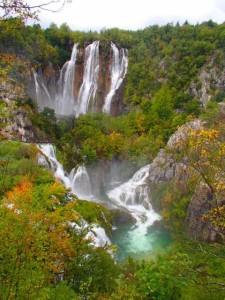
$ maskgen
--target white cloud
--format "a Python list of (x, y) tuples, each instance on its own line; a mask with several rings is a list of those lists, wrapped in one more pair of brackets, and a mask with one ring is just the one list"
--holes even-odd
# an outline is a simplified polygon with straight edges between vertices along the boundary
[[(48, 26), (52, 21), (58, 25), (66, 22), (73, 30), (99, 30), (104, 27), (108, 28), (117, 27), (123, 29), (139, 29), (150, 25), (157, 24), (161, 25), (172, 22), (175, 24), (178, 20), (181, 24), (186, 20), (193, 24), (211, 19), (216, 22), (220, 23), (225, 21), (225, 0), (112, 0), (94, 0), (73, 0), (71, 4), (67, 4), (61, 12), (55, 13), (45, 12), (40, 14), (41, 22), (44, 26)], [(41, 1), (36, 0), (37, 3)]]

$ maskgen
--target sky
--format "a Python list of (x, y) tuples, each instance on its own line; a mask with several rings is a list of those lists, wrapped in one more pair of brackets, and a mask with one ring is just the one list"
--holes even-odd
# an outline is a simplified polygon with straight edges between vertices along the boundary
[[(48, 27), (50, 23), (54, 22), (59, 26), (63, 23), (67, 23), (72, 30), (99, 31), (103, 29), (116, 27), (122, 29), (134, 30), (141, 29), (151, 25), (163, 25), (170, 23), (176, 24), (178, 22), (182, 25), (186, 20), (191, 24), (195, 24), (212, 19), (214, 22), (221, 23), (225, 22), (225, 0), (72, 0), (72, 3), (68, 3), (60, 12), (43, 12), (39, 14), (41, 26), (45, 28)], [(46, 0), (30, 0), (27, 2), (38, 3), (42, 3)], [(55, 3), (54, 9), (57, 7)]]

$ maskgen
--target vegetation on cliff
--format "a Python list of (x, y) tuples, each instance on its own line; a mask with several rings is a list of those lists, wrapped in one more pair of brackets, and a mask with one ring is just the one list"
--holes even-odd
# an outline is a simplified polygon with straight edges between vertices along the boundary
[[(21, 83), (27, 76), (27, 68), (46, 67), (50, 61), (56, 66), (61, 66), (70, 56), (72, 45), (77, 42), (84, 46), (97, 39), (101, 40), (101, 46), (104, 52), (112, 39), (120, 47), (129, 48), (129, 69), (127, 74), (124, 95), (126, 110), (123, 115), (114, 118), (100, 114), (82, 115), (75, 119), (57, 121), (52, 110), (47, 108), (41, 114), (29, 98), (19, 99), (11, 106), (1, 99), (0, 186), (0, 244), (0, 294), (3, 299), (163, 299), (224, 299), (224, 279), (225, 266), (224, 259), (224, 115), (219, 112), (219, 103), (224, 101), (224, 44), (224, 24), (218, 25), (210, 21), (194, 26), (187, 23), (181, 25), (152, 26), (136, 32), (112, 29), (99, 32), (82, 32), (72, 31), (65, 23), (58, 28), (54, 23), (46, 31), (38, 25), (24, 27), (17, 19), (10, 19), (2, 25), (5, 29), (0, 31), (0, 66), (1, 84), (9, 77)], [(107, 215), (106, 211), (92, 203), (75, 201), (68, 201), (68, 191), (58, 182), (54, 180), (50, 171), (38, 166), (37, 159), (38, 149), (33, 145), (28, 146), (20, 143), (5, 141), (7, 134), (2, 132), (15, 117), (13, 112), (19, 109), (26, 111), (33, 127), (29, 127), (35, 134), (33, 141), (54, 141), (61, 152), (61, 159), (66, 167), (70, 169), (79, 163), (91, 163), (99, 159), (106, 160), (112, 159), (127, 160), (141, 166), (154, 158), (160, 148), (164, 147), (170, 136), (178, 127), (194, 117), (200, 117), (207, 121), (206, 128), (198, 131), (190, 131), (188, 139), (179, 141), (174, 156), (176, 160), (187, 165), (185, 172), (191, 176), (175, 178), (169, 185), (161, 187), (160, 196), (162, 201), (158, 207), (162, 207), (167, 226), (175, 236), (173, 248), (167, 253), (147, 262), (135, 262), (130, 260), (123, 265), (116, 264), (110, 255), (102, 248), (95, 249), (90, 244), (90, 240), (85, 240), (86, 229), (82, 233), (71, 228), (71, 222), (79, 222), (81, 217), (90, 222), (98, 220), (101, 225), (107, 226), (101, 218), (101, 212)], [(218, 237), (213, 245), (206, 245), (200, 241), (192, 241), (185, 233), (188, 206), (200, 181), (207, 185), (211, 193), (211, 198), (206, 199), (216, 204), (205, 213), (200, 221), (217, 230)], [(10, 139), (18, 139), (22, 136), (12, 135)], [(19, 24), (20, 30), (15, 30)]]

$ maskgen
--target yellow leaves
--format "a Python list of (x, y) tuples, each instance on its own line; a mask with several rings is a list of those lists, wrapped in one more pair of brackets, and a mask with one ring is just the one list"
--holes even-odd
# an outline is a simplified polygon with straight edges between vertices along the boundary
[(57, 181), (52, 184), (44, 186), (35, 186), (26, 176), (19, 185), (15, 187), (12, 191), (7, 193), (0, 207), (0, 238), (1, 242), (0, 249), (0, 256), (7, 249), (11, 249), (7, 255), (13, 263), (16, 257), (12, 254), (20, 252), (24, 257), (24, 265), (35, 264), (35, 268), (51, 277), (58, 273), (62, 272), (66, 267), (68, 262), (75, 257), (75, 239), (76, 233), (74, 229), (71, 229), (70, 222), (77, 222), (79, 218), (79, 214), (75, 210), (76, 201), (71, 201), (63, 205), (60, 201), (65, 195), (65, 188)]
[(225, 205), (221, 205), (223, 206), (218, 206), (209, 211), (207, 214), (203, 215), (202, 220), (204, 222), (209, 222), (215, 231), (216, 232), (221, 236), (224, 241), (225, 239)]
[(122, 135), (121, 134), (114, 131), (109, 135), (109, 137), (111, 141), (115, 141), (117, 139), (122, 137)]
[(24, 75), (26, 71), (30, 68), (30, 62), (17, 56), (13, 54), (4, 53), (0, 52), (0, 75), (2, 75), (0, 79), (0, 80), (4, 80), (4, 77), (6, 77), (12, 69), (17, 69), (19, 75)]

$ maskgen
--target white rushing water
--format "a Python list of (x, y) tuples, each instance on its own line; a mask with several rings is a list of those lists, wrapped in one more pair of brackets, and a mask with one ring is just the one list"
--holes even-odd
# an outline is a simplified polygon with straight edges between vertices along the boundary
[(75, 97), (74, 98), (74, 93), (75, 71), (77, 53), (77, 50), (78, 44), (75, 44), (73, 48), (70, 61), (66, 62), (63, 67), (60, 73), (60, 77), (58, 83), (58, 93), (57, 98), (55, 101), (55, 112), (56, 114), (67, 115), (73, 114), (73, 109)]
[(40, 75), (39, 76), (33, 68), (34, 81), (35, 85), (36, 96), (38, 105), (38, 108), (42, 111), (45, 107), (54, 108), (54, 105), (52, 101), (52, 98), (43, 80)]
[(150, 201), (150, 189), (147, 183), (147, 179), (149, 174), (149, 164), (136, 172), (130, 180), (107, 192), (107, 194), (111, 201), (119, 207), (124, 208), (130, 212), (130, 213), (136, 221), (136, 224), (128, 232), (128, 237), (126, 241), (128, 251), (132, 252), (147, 251), (152, 250), (152, 246), (148, 236), (148, 229), (155, 221), (160, 219), (160, 217), (152, 208)]
[[(56, 83), (56, 73), (51, 65), (48, 67), (48, 78), (47, 80), (43, 74), (38, 74), (33, 69), (33, 73), (35, 88), (37, 104), (41, 111), (46, 107), (54, 109), (57, 116), (73, 115), (78, 116), (81, 114), (85, 114), (89, 111), (97, 112), (96, 93), (98, 88), (99, 70), (99, 41), (95, 41), (86, 47), (85, 50), (84, 69), (83, 80), (77, 97), (75, 97), (75, 92), (74, 88), (76, 81), (75, 75), (77, 55), (78, 53), (78, 44), (74, 44), (70, 60), (66, 62), (60, 71), (59, 80)], [(123, 81), (127, 72), (128, 62), (128, 53), (127, 49), (122, 49), (118, 50), (115, 44), (111, 42), (111, 51), (112, 55), (111, 59), (110, 72), (111, 81), (110, 85), (110, 89), (104, 100), (104, 104), (102, 108), (102, 112), (109, 114), (111, 111), (111, 105), (113, 97)]]
[(111, 83), (110, 90), (105, 99), (105, 102), (102, 111), (106, 113), (110, 113), (111, 107), (111, 103), (112, 99), (115, 94), (116, 91), (120, 86), (124, 79), (127, 72), (128, 62), (128, 51), (125, 49), (118, 50), (115, 44), (111, 42), (112, 56), (112, 61), (110, 69), (111, 73)]
[[(126, 229), (127, 230), (114, 239), (122, 249), (123, 253), (127, 252), (130, 256), (134, 253), (141, 253), (151, 251), (153, 247), (154, 237), (148, 231), (149, 229), (155, 221), (160, 219), (160, 217), (152, 208), (150, 201), (150, 189), (148, 184), (149, 168), (149, 164), (136, 172), (130, 180), (113, 188), (107, 192), (108, 199), (105, 200), (107, 204), (110, 199), (111, 204), (115, 207), (130, 214), (135, 221), (135, 224)], [(39, 156), (39, 163), (42, 164), (49, 164), (54, 173), (55, 178), (57, 178), (79, 198), (91, 201), (96, 201), (94, 187), (92, 187), (88, 172), (85, 166), (79, 166), (77, 170), (73, 169), (68, 176), (63, 169), (63, 166), (57, 160), (54, 146), (50, 144), (43, 144), (38, 146), (45, 156)], [(92, 224), (92, 229), (87, 237), (91, 237), (95, 246), (102, 246), (111, 243), (105, 232), (104, 229), (95, 224)], [(75, 228), (80, 228), (77, 224)], [(83, 224), (83, 226), (88, 226), (87, 224)], [(46, 156), (49, 162), (46, 161)]]
[(72, 170), (70, 174), (71, 185), (72, 191), (77, 197), (81, 199), (92, 200), (93, 198), (92, 192), (91, 189), (90, 179), (86, 169), (85, 166), (79, 166), (77, 170), (73, 169)]
[(86, 47), (85, 52), (85, 67), (84, 71), (83, 82), (80, 88), (77, 102), (75, 110), (76, 112), (76, 117), (80, 114), (86, 114), (88, 111), (92, 103), (89, 101), (94, 100), (96, 91), (98, 86), (99, 63), (99, 41), (95, 41), (90, 45)]
[(55, 178), (60, 180), (65, 186), (67, 188), (71, 188), (71, 182), (69, 178), (65, 172), (62, 165), (59, 163), (56, 157), (56, 152), (54, 146), (50, 144), (39, 144), (38, 147), (43, 153), (47, 158), (48, 159), (48, 163), (45, 157), (41, 155), (39, 155), (39, 164), (43, 164), (45, 165), (49, 163), (51, 168), (54, 172), (54, 176)]
[[(73, 115), (74, 99), (75, 101), (74, 94), (75, 68), (76, 62), (77, 50), (78, 44), (74, 44), (70, 60), (65, 63), (60, 72), (60, 76), (58, 82), (52, 81), (53, 82), (52, 86), (48, 88), (47, 85), (42, 78), (43, 76), (38, 75), (33, 69), (34, 80), (36, 93), (37, 103), (40, 110), (43, 110), (46, 106), (55, 110), (56, 115)], [(51, 76), (55, 77), (54, 76), (54, 72), (51, 66)]]
[[(74, 194), (75, 194), (80, 198), (79, 196), (84, 197), (88, 200), (86, 196), (88, 195), (91, 196), (90, 193), (91, 192), (90, 188), (90, 184), (88, 181), (88, 175), (85, 167), (79, 167), (76, 173), (72, 170), (68, 177), (63, 168), (63, 167), (58, 161), (56, 156), (56, 152), (54, 146), (50, 144), (39, 144), (38, 147), (42, 152), (45, 156), (39, 154), (39, 164), (46, 165), (50, 164), (50, 166), (54, 173), (55, 178), (60, 180), (64, 184), (66, 188), (70, 188)], [(111, 244), (110, 240), (106, 234), (104, 229), (97, 224), (91, 224), (91, 231), (87, 234), (86, 238), (91, 238), (92, 242), (95, 247), (102, 247), (106, 245), (106, 244), (110, 245)], [(82, 220), (82, 227), (86, 227), (89, 226), (85, 220)], [(74, 223), (73, 225), (77, 230), (81, 230), (81, 227)], [(80, 191), (79, 182), (85, 190)], [(45, 161), (47, 156), (48, 161), (49, 162)], [(86, 185), (87, 191), (85, 188)]]

